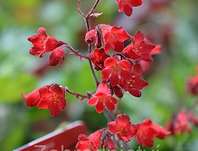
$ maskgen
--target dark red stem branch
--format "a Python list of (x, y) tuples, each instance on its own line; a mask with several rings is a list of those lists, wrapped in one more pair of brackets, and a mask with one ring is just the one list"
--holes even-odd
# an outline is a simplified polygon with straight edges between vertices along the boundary
[(64, 43), (65, 47), (70, 50), (73, 54), (80, 57), (81, 58), (90, 60), (89, 59), (89, 57), (81, 54), (78, 50), (74, 49), (72, 46), (67, 43)]
[(88, 93), (85, 95), (75, 92), (73, 92), (67, 88), (65, 88), (66, 92), (72, 95), (81, 100), (88, 99), (91, 97), (91, 94)]

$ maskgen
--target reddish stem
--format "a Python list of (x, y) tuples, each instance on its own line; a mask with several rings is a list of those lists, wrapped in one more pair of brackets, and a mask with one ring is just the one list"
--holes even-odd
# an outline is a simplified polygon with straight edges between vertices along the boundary
[(85, 95), (75, 92), (73, 92), (67, 88), (65, 88), (66, 92), (74, 96), (79, 99), (80, 97), (80, 100), (89, 99), (91, 96), (91, 94), (87, 93), (87, 95)]
[(80, 57), (81, 58), (90, 60), (89, 59), (89, 57), (81, 54), (78, 50), (74, 49), (72, 46), (67, 43), (64, 43), (65, 47), (70, 50), (73, 54)]

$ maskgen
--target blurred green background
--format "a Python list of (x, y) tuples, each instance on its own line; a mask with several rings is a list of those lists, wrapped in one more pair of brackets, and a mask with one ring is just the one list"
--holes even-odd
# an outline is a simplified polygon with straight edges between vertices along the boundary
[[(67, 86), (71, 89), (82, 93), (88, 91), (93, 91), (95, 88), (87, 61), (80, 61), (74, 57), (66, 58), (64, 65), (57, 67), (46, 67), (47, 58), (39, 59), (28, 54), (28, 50), (31, 46), (26, 39), (28, 35), (34, 34), (38, 27), (42, 26), (46, 27), (49, 33), (56, 36), (59, 39), (69, 42), (75, 47), (85, 52), (86, 46), (83, 41), (85, 30), (84, 25), (76, 10), (76, 0), (1, 0), (0, 3), (0, 151), (9, 151), (45, 134), (53, 130), (60, 124), (65, 121), (69, 122), (77, 120), (84, 120), (91, 132), (102, 127), (106, 124), (105, 116), (96, 114), (94, 109), (87, 106), (86, 102), (81, 103), (73, 97), (68, 96), (68, 106), (63, 113), (59, 117), (55, 118), (50, 117), (47, 111), (27, 108), (23, 103), (22, 94), (31, 91), (36, 88), (43, 85), (55, 82)], [(104, 1), (97, 10), (104, 13), (93, 23), (107, 23), (119, 25), (126, 27), (129, 32), (134, 34), (138, 30), (142, 30), (156, 42), (161, 44), (163, 49), (161, 54), (155, 58), (151, 70), (147, 72), (145, 78), (149, 81), (150, 85), (145, 89), (141, 98), (135, 98), (127, 94), (123, 98), (119, 107), (119, 112), (128, 113), (134, 122), (138, 122), (147, 117), (151, 118), (156, 122), (164, 125), (181, 106), (190, 107), (196, 99), (190, 96), (186, 93), (186, 81), (189, 76), (195, 74), (195, 68), (198, 63), (198, 23), (197, 14), (198, 0), (147, 0), (145, 6), (135, 9), (133, 17), (127, 18), (125, 15), (117, 13), (117, 6), (113, 0)], [(192, 133), (182, 135), (168, 138), (164, 141), (157, 141), (155, 148), (166, 151), (198, 151), (198, 133), (197, 128), (193, 127)], [(153, 5), (152, 1), (161, 2), (168, 1), (168, 3), (161, 5)], [(86, 3), (91, 1), (85, 0)]]

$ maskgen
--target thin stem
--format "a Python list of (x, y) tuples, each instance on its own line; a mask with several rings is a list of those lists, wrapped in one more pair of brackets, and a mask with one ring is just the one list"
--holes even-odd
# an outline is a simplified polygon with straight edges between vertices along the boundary
[(72, 46), (67, 43), (64, 43), (65, 47), (70, 50), (73, 54), (80, 57), (81, 58), (85, 59), (89, 59), (89, 57), (81, 54), (78, 50), (74, 49)]
[[(90, 20), (90, 16), (95, 10), (100, 1), (101, 0), (96, 0), (93, 6), (90, 10), (86, 16), (82, 12), (80, 8), (80, 0), (78, 0), (77, 3), (77, 7), (78, 11), (80, 14), (84, 19), (86, 26), (87, 33), (90, 29), (90, 25), (89, 20)], [(89, 63), (92, 74), (96, 83), (96, 86), (100, 85), (99, 84), (99, 80), (97, 78), (92, 62), (90, 58), (88, 59)], [(91, 53), (92, 49), (92, 48), (91, 44), (88, 44), (88, 53)]]
[(80, 100), (89, 99), (91, 95), (87, 93), (87, 95), (85, 95), (75, 92), (73, 92), (67, 88), (65, 88), (67, 93), (68, 93), (74, 96), (79, 99), (80, 97)]
[(87, 13), (87, 17), (91, 17), (90, 16), (95, 10), (100, 1), (101, 0), (96, 0), (93, 6), (90, 10), (88, 14)]
[(116, 118), (114, 114), (107, 109), (105, 107), (104, 114), (105, 118), (106, 117), (109, 122), (115, 120)]

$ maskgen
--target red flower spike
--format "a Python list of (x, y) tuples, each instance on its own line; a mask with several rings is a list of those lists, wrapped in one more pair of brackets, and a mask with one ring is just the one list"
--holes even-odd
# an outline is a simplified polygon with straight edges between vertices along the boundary
[(127, 16), (131, 16), (132, 15), (133, 7), (136, 7), (141, 5), (142, 4), (142, 0), (116, 0), (119, 8), (119, 12), (124, 12)]
[(151, 120), (147, 119), (145, 120), (141, 123), (136, 125), (137, 130), (136, 135), (136, 137), (137, 143), (146, 147), (152, 147), (154, 143), (154, 138), (156, 137), (160, 139), (164, 139), (165, 137), (169, 135), (169, 132), (165, 129), (156, 124), (154, 124)]
[(58, 47), (52, 51), (52, 52), (49, 57), (49, 65), (51, 66), (55, 66), (61, 63), (64, 59), (65, 54), (64, 49), (65, 48), (61, 46), (59, 47)]
[(156, 46), (148, 41), (144, 36), (143, 33), (139, 32), (137, 32), (133, 38), (133, 42), (126, 47), (123, 51), (124, 54), (128, 57), (132, 59), (140, 61), (139, 60), (151, 61), (153, 59), (151, 58), (153, 53), (158, 53), (156, 52), (160, 50), (158, 49), (160, 49), (158, 45)]
[(120, 61), (117, 59), (113, 57), (110, 57), (106, 59), (104, 63), (105, 68), (102, 71), (102, 77), (103, 81), (108, 81), (108, 79), (111, 83), (111, 84), (113, 87), (116, 86), (123, 77), (122, 76), (126, 73), (130, 72), (131, 68), (131, 66), (130, 62), (126, 60), (122, 60)]
[(30, 41), (31, 42), (33, 46), (30, 50), (30, 54), (33, 54), (31, 55), (42, 57), (43, 54), (47, 52), (51, 51), (59, 46), (63, 44), (62, 42), (55, 39), (54, 37), (50, 36), (46, 33), (46, 29), (44, 27), (40, 27), (37, 32), (37, 34), (33, 35), (29, 37), (28, 36), (28, 41)]
[(108, 84), (102, 83), (98, 86), (96, 93), (92, 96), (92, 98), (88, 100), (88, 104), (91, 106), (95, 106), (98, 113), (102, 113), (104, 111), (105, 107), (111, 111), (112, 111), (116, 108), (117, 104), (117, 100), (113, 97), (112, 97), (110, 93), (110, 90), (107, 85)]
[(118, 115), (115, 121), (114, 121), (108, 123), (108, 127), (109, 131), (113, 134), (115, 134), (122, 140), (126, 142), (130, 141), (132, 138), (133, 137), (135, 136), (136, 132), (136, 128), (132, 125), (128, 116), (126, 115)]
[(109, 56), (105, 53), (104, 49), (100, 49), (96, 48), (95, 50), (91, 52), (90, 57), (90, 58), (92, 62), (95, 66), (96, 71), (97, 70), (100, 70), (104, 68), (104, 63), (105, 59)]
[(37, 89), (32, 92), (28, 94), (24, 95), (24, 98), (26, 102), (27, 106), (32, 107), (37, 107), (40, 109), (48, 109), (50, 112), (52, 116), (56, 116), (64, 109), (66, 105), (65, 94), (65, 89), (62, 87), (56, 84), (50, 84), (52, 85), (47, 85), (38, 89)]
[(198, 95), (198, 76), (193, 76), (195, 77), (192, 77), (188, 80), (187, 87), (188, 92), (193, 95)]

